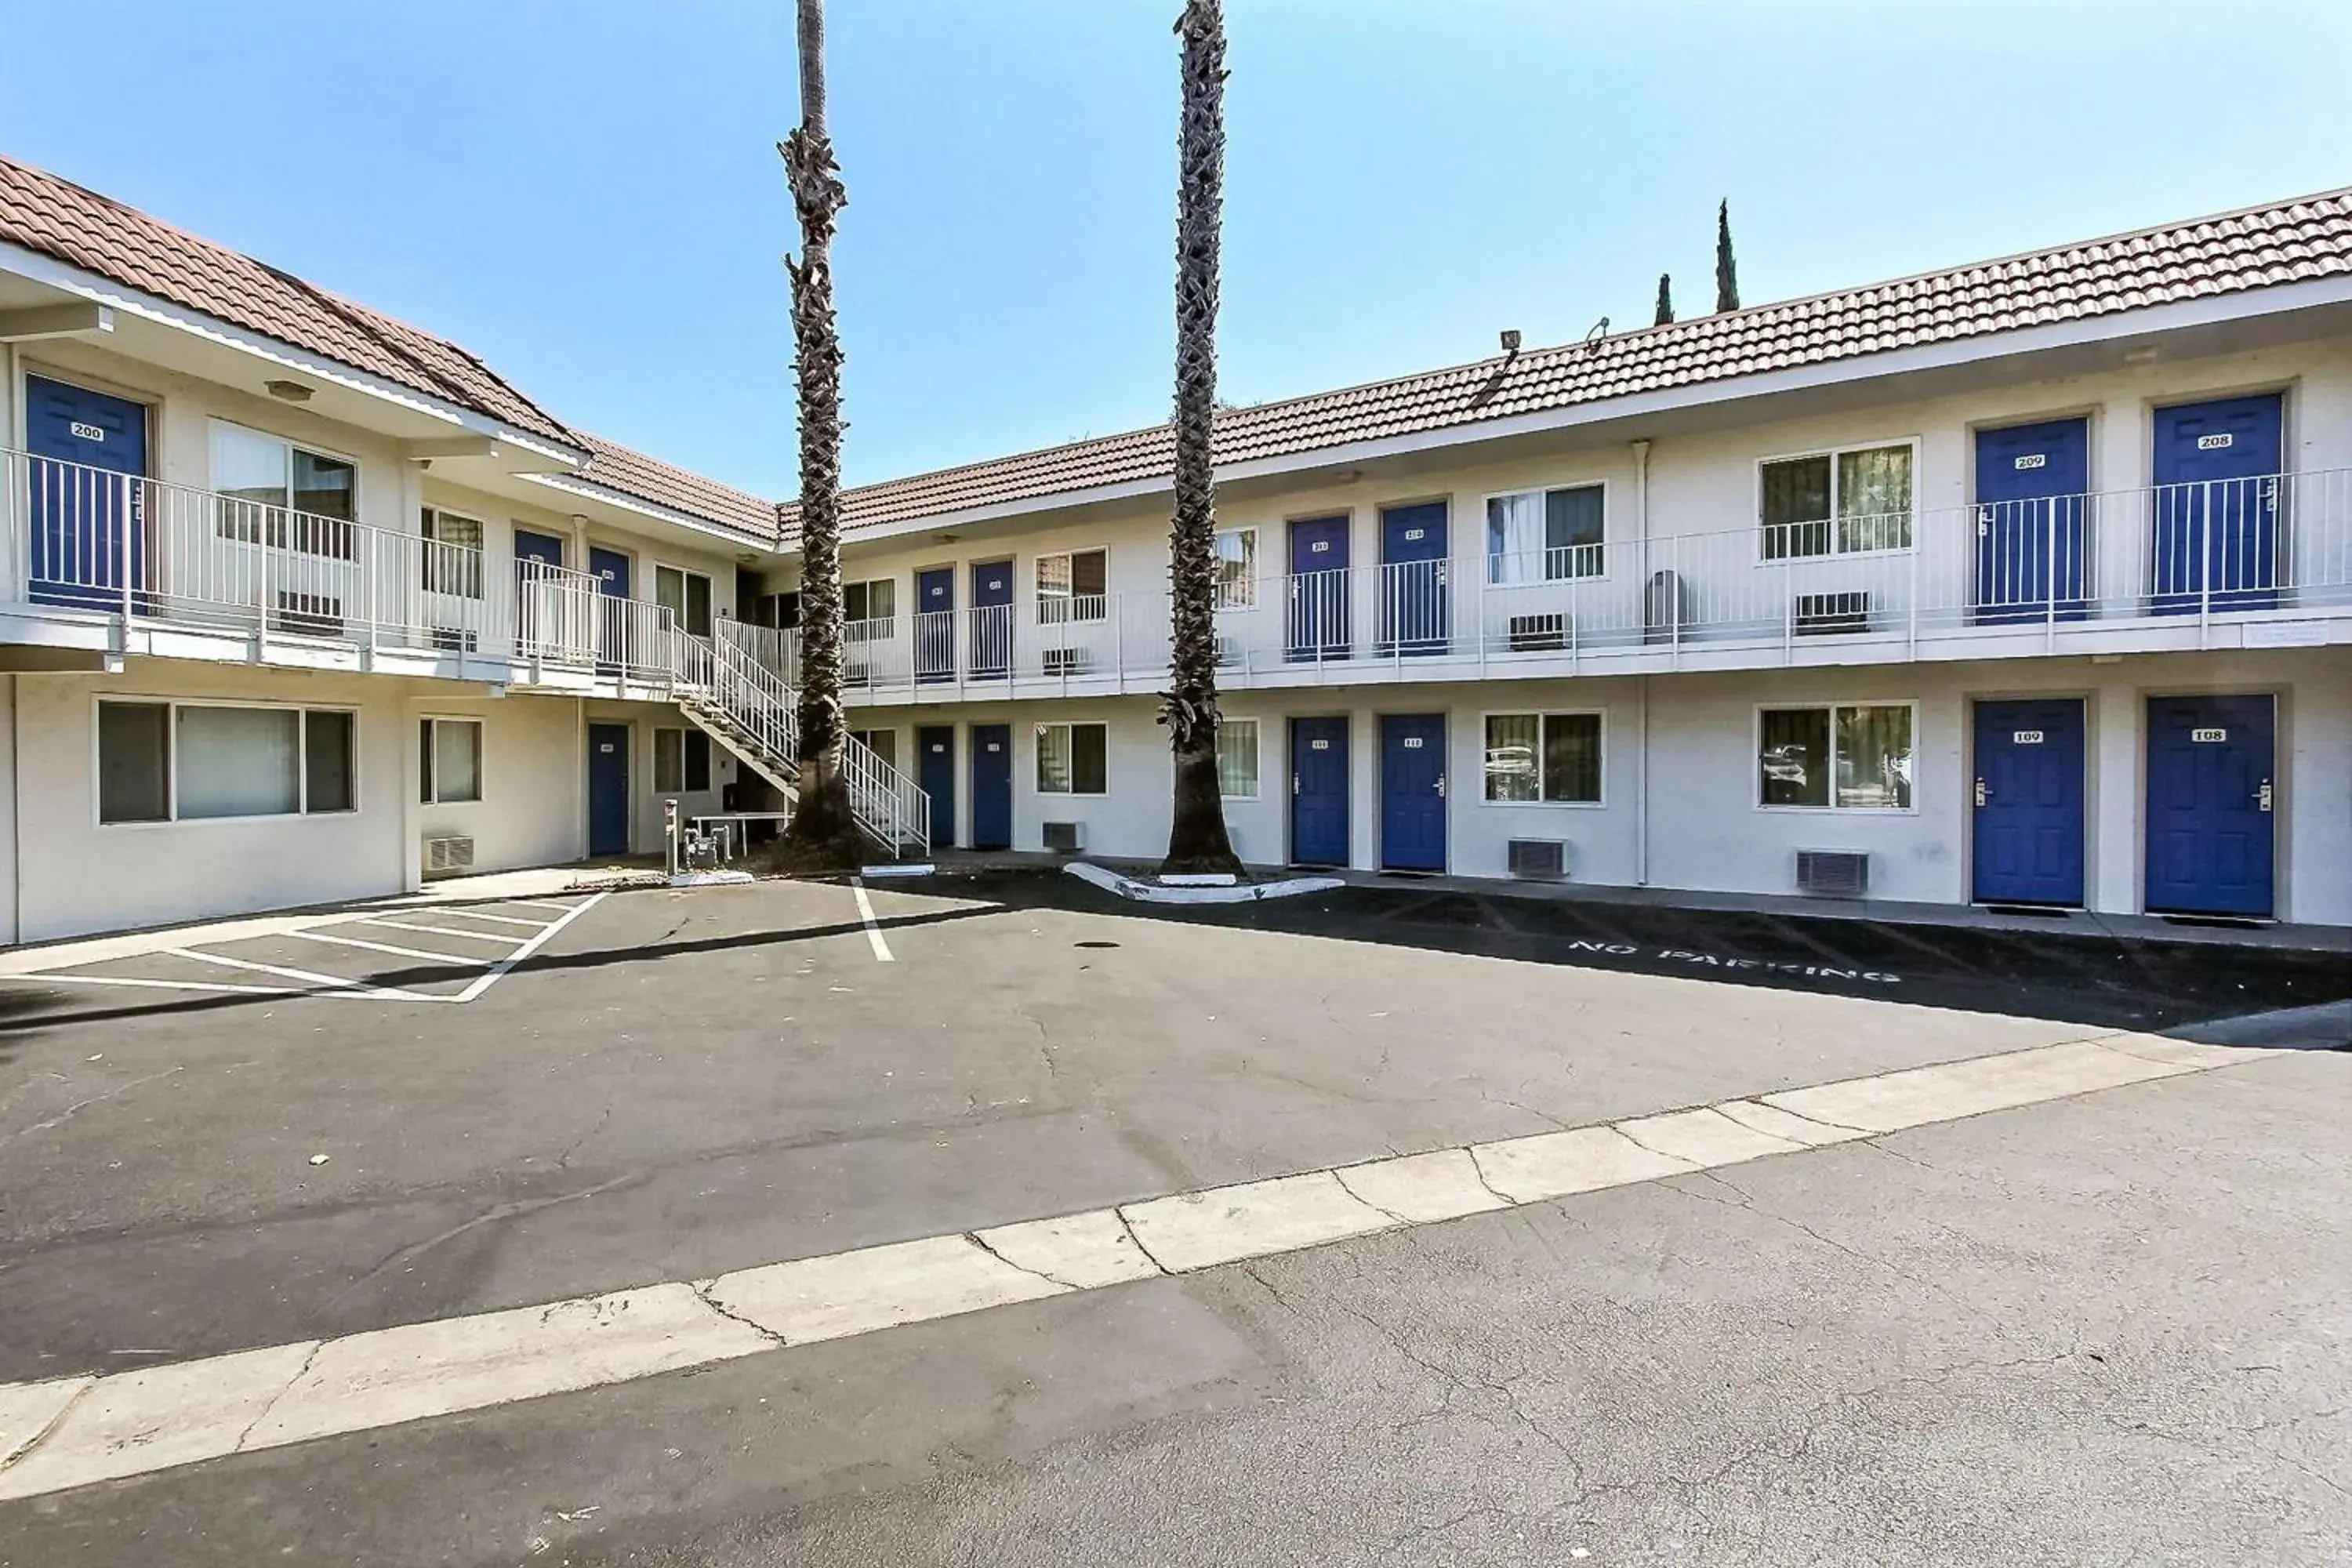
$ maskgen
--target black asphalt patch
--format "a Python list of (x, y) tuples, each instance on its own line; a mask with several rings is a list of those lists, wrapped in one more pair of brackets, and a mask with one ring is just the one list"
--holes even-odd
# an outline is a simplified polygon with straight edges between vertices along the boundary
[(2352, 954), (2212, 941), (2168, 941), (2036, 930), (2021, 931), (1503, 896), (1415, 886), (1341, 888), (1326, 893), (1238, 905), (1153, 905), (1119, 899), (1073, 878), (1035, 871), (958, 874), (931, 884), (942, 891), (999, 900), (1600, 969), (1828, 993), (2141, 1031), (2174, 1030), (2225, 1018), (2352, 999)]

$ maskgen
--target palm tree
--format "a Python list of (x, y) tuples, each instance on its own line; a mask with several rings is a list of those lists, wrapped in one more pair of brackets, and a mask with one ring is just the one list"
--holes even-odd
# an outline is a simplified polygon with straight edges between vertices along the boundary
[(803, 875), (856, 872), (863, 848), (843, 767), (845, 715), (842, 694), (844, 631), (840, 556), (840, 375), (843, 358), (835, 321), (829, 251), (837, 216), (846, 198), (826, 129), (823, 0), (797, 0), (802, 123), (779, 147), (802, 229), (803, 256), (796, 262), (787, 256), (796, 353), (800, 473), (798, 516), (802, 555), (802, 684), (798, 698), (796, 805), (778, 853), (782, 868)]
[(1223, 814), (1217, 755), (1214, 500), (1213, 425), (1216, 394), (1215, 323), (1218, 306), (1223, 132), (1224, 37), (1221, 0), (1187, 0), (1175, 29), (1182, 39), (1173, 446), (1174, 507), (1171, 535), (1171, 684), (1163, 700), (1162, 721), (1170, 727), (1174, 766), (1171, 832), (1163, 871), (1179, 873), (1238, 873)]

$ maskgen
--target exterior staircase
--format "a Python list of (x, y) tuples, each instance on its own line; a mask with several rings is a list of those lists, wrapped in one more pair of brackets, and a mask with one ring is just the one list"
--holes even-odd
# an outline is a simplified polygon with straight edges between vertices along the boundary
[[(766, 667), (728, 635), (729, 622), (709, 640), (679, 630), (672, 632), (672, 693), (681, 710), (754, 772), (792, 799), (797, 799), (797, 694), (779, 673)], [(929, 802), (926, 793), (861, 742), (845, 736), (843, 756), (852, 809), (863, 831), (889, 858), (919, 858), (929, 856)]]

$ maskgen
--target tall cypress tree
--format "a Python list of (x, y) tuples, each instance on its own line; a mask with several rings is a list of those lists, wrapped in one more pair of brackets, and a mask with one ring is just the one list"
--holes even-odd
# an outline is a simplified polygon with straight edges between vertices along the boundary
[(1662, 273), (1659, 281), (1653, 325), (1659, 326), (1674, 323), (1675, 316), (1671, 295), (1670, 275)]
[(1720, 312), (1740, 309), (1737, 273), (1727, 215), (1727, 198), (1719, 205), (1716, 262), (1717, 289), (1716, 311)]

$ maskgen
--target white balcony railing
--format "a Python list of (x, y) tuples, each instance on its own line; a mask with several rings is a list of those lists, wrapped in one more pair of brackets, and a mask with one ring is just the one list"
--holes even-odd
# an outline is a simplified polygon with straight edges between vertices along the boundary
[[(1810, 653), (1845, 648), (1856, 659), (1908, 658), (1937, 640), (1985, 656), (2057, 646), (2062, 637), (2115, 627), (2192, 628), (2200, 643), (2215, 622), (2352, 613), (2352, 469), (1655, 537), (1257, 579), (1224, 593), (1217, 616), (1221, 661), (1229, 685), (1331, 677), (1387, 663), (1401, 670), (1501, 667), (1612, 658), (1635, 668), (1708, 651), (1733, 664), (1786, 663)], [(1163, 684), (1170, 651), (1167, 595), (1153, 591), (928, 613), (850, 624), (845, 674), (853, 697), (1154, 690)]]

